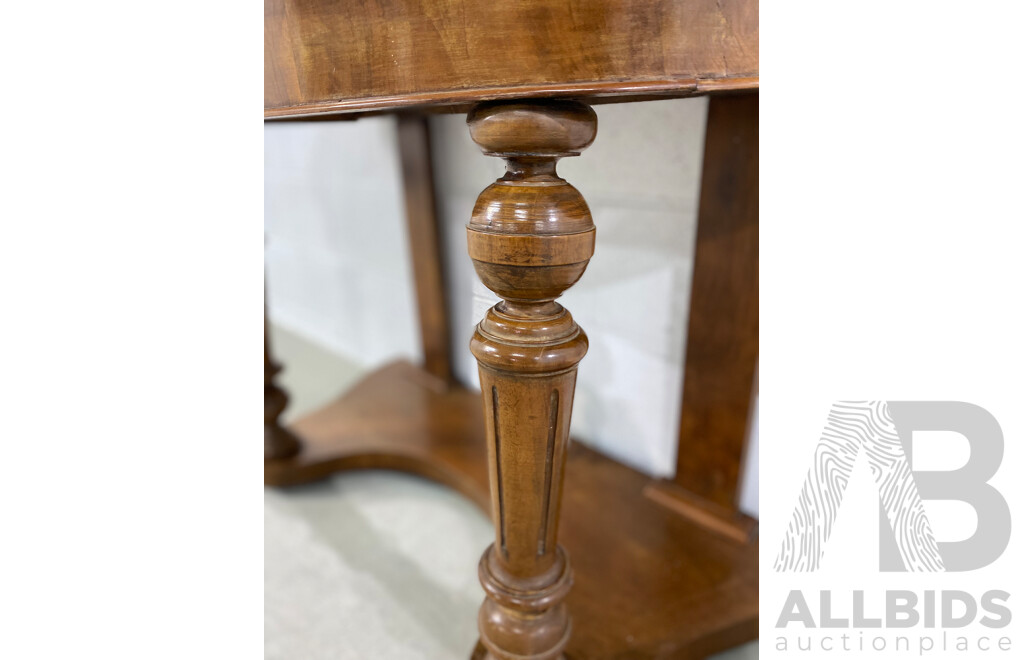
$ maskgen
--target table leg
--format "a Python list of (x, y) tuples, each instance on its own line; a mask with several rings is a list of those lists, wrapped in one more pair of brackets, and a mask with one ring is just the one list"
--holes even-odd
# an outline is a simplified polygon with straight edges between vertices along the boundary
[(689, 492), (732, 513), (737, 513), (744, 451), (748, 433), (758, 353), (758, 94), (740, 94), (711, 98), (709, 102), (686, 351), (683, 402), (681, 409), (678, 461), (674, 481)]
[(269, 328), (265, 314), (264, 321), (264, 349), (265, 419), (265, 461), (288, 458), (298, 453), (300, 448), (300, 444), (297, 438), (289, 431), (280, 425), (279, 418), (281, 414), (287, 406), (288, 396), (274, 381), (276, 375), (281, 371), (281, 367), (272, 360), (270, 349)]
[(568, 557), (557, 541), (560, 504), (577, 365), (587, 351), (587, 337), (556, 299), (581, 277), (594, 250), (595, 229), (587, 205), (579, 192), (556, 174), (555, 165), (560, 157), (579, 155), (596, 137), (596, 113), (583, 103), (547, 102), (480, 104), (467, 116), (471, 136), (486, 154), (505, 158), (508, 172), (479, 196), (468, 229), (468, 250), (481, 281), (502, 298), (479, 324), (470, 346), (479, 364), (487, 438), (493, 516), (497, 538), (480, 559), (479, 575), (487, 596), (479, 614), (480, 637), (489, 658), (497, 660), (560, 659), (571, 634), (571, 618), (563, 602), (573, 581)]
[(425, 370), (445, 383), (453, 384), (450, 356), (451, 341), (448, 323), (448, 308), (444, 284), (442, 252), (436, 208), (429, 125), (424, 115), (404, 114), (397, 117), (397, 126), (409, 245), (412, 263)]

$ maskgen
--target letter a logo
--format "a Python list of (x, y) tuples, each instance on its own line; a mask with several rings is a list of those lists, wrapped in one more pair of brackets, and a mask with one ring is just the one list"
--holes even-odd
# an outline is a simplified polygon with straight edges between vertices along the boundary
[[(879, 493), (880, 517), (880, 570), (889, 571), (936, 572), (973, 570), (988, 565), (1002, 554), (1009, 542), (1011, 517), (1005, 500), (987, 481), (996, 473), (1003, 453), (1003, 435), (995, 419), (981, 407), (959, 402), (874, 402), (836, 402), (832, 408), (774, 566), (776, 571), (817, 571), (858, 455), (863, 451)], [(948, 430), (962, 434), (971, 446), (969, 463), (955, 471), (914, 473), (911, 469), (912, 435), (914, 431)], [(970, 504), (976, 511), (979, 526), (971, 538), (957, 542), (936, 542), (922, 499), (957, 500)]]

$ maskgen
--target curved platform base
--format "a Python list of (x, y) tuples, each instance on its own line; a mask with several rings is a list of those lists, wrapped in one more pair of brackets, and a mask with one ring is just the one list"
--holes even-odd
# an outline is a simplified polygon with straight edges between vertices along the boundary
[(271, 486), (290, 486), (318, 481), (340, 471), (358, 469), (392, 469), (416, 474), (450, 486), (471, 499), (489, 515), (490, 508), (479, 394), (462, 389), (450, 389), (441, 381), (406, 362), (396, 362), (366, 376), (335, 402), (301, 419), (291, 427), (303, 444), (299, 454), (289, 459), (264, 461), (265, 484)]
[[(612, 658), (701, 658), (757, 638), (758, 596), (757, 543), (740, 543), (712, 532), (658, 504), (643, 494), (652, 479), (575, 442), (570, 449), (566, 471), (559, 540), (570, 554), (576, 579), (567, 600), (573, 619), (573, 634), (566, 653), (569, 660)], [(454, 488), (491, 513), (480, 393), (448, 387), (411, 364), (399, 361), (369, 375), (333, 404), (300, 420), (292, 428), (303, 441), (302, 451), (291, 459), (265, 462), (265, 484), (277, 487), (317, 481), (341, 470), (373, 468), (393, 469), (421, 475)]]

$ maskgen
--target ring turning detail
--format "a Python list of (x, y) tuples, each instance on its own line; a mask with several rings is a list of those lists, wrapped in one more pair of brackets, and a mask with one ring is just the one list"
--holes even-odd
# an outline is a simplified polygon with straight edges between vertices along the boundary
[(467, 229), (469, 253), (479, 278), (503, 300), (489, 310), (475, 331), (470, 348), (478, 361), (486, 426), (495, 540), (480, 560), (479, 575), (486, 594), (478, 619), (481, 642), (492, 660), (554, 660), (562, 657), (571, 633), (571, 619), (564, 601), (573, 581), (568, 555), (556, 540), (577, 366), (587, 351), (587, 337), (556, 299), (581, 278), (594, 251), (595, 230), (589, 209), (580, 192), (555, 173), (559, 158), (579, 155), (596, 138), (597, 116), (588, 105), (569, 101), (483, 103), (472, 109), (467, 118), (471, 136), (486, 154), (506, 160), (507, 173), (480, 194)]

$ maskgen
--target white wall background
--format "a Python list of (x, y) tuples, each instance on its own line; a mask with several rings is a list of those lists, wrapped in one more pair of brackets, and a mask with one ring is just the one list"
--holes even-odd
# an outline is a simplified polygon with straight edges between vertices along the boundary
[[(598, 138), (582, 157), (561, 160), (558, 172), (584, 193), (598, 227), (596, 252), (584, 278), (561, 299), (590, 337), (590, 351), (580, 367), (573, 418), (573, 436), (653, 476), (671, 476), (674, 469), (691, 273), (707, 102), (700, 98), (595, 107), (599, 117)], [(397, 357), (421, 359), (393, 119), (382, 117), (349, 122), (267, 124), (265, 132), (267, 268), (270, 313), (274, 321), (369, 368)], [(431, 117), (435, 172), (446, 263), (456, 376), (467, 384), (477, 385), (476, 365), (467, 347), (473, 327), (496, 298), (480, 284), (466, 255), (465, 226), (477, 194), (504, 171), (501, 160), (483, 156), (469, 138), (463, 114)], [(744, 508), (756, 512), (756, 444), (749, 451)]]
[(421, 359), (411, 265), (405, 225), (397, 140), (393, 118), (367, 118), (356, 122), (268, 123), (265, 129), (265, 219), (268, 304), (272, 320), (368, 368), (398, 357)]

